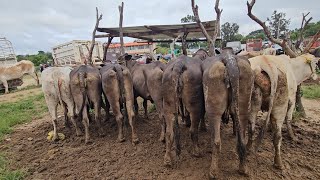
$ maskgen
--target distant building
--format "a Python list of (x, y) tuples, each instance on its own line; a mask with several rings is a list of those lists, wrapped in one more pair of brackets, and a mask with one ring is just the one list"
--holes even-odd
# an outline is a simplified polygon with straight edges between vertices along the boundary
[[(148, 53), (152, 51), (156, 48), (156, 44), (155, 43), (151, 43), (149, 44), (146, 42), (132, 42), (128, 43), (124, 43), (124, 48), (126, 53), (131, 54), (141, 54)], [(108, 51), (109, 52), (114, 52), (119, 53), (120, 51), (120, 43), (112, 43), (114, 44), (110, 44)]]

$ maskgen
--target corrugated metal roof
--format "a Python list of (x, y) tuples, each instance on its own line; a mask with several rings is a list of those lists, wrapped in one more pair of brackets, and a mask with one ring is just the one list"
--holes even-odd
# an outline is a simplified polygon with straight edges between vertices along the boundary
[[(188, 34), (187, 39), (196, 39), (205, 38), (202, 32), (197, 23), (182, 23), (184, 24), (164, 25), (149, 25), (141, 26), (127, 27), (123, 27), (123, 31), (124, 37), (129, 37), (142, 39), (151, 41), (152, 40), (165, 40), (172, 39), (178, 36), (186, 31)], [(117, 27), (115, 28), (98, 28), (97, 31), (100, 32), (104, 32), (109, 34), (109, 36), (118, 37), (119, 37), (119, 28)], [(215, 21), (205, 21), (207, 22), (202, 22), (207, 31), (210, 35), (213, 35), (215, 25)]]

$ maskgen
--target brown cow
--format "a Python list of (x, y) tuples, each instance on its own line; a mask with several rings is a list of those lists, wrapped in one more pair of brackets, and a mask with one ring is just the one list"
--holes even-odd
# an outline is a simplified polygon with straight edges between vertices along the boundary
[(82, 119), (85, 129), (85, 143), (90, 143), (89, 126), (89, 112), (90, 104), (94, 104), (93, 105), (95, 112), (95, 117), (96, 125), (98, 126), (100, 135), (104, 135), (104, 131), (101, 125), (101, 111), (102, 101), (101, 94), (102, 96), (101, 79), (100, 74), (98, 69), (94, 67), (87, 65), (81, 65), (73, 69), (70, 73), (70, 85), (72, 93), (73, 98), (75, 102), (76, 112)]
[(229, 111), (235, 123), (237, 139), (237, 149), (240, 161), (239, 168), (239, 173), (246, 174), (246, 158), (245, 137), (246, 129), (249, 117), (249, 113), (251, 93), (253, 86), (253, 74), (248, 59), (243, 59), (232, 54), (231, 51), (223, 51), (221, 55), (214, 57), (207, 58), (202, 65), (203, 70), (203, 84), (205, 100), (205, 105), (208, 121), (210, 122), (211, 136), (211, 143), (213, 148), (211, 165), (209, 174), (211, 178), (215, 178), (218, 174), (219, 171), (218, 166), (218, 161), (221, 149), (220, 126), (222, 116), (229, 117)]
[[(102, 81), (102, 87), (106, 100), (107, 109), (109, 109), (111, 104), (112, 110), (116, 118), (118, 126), (118, 141), (122, 143), (125, 139), (123, 133), (124, 119), (123, 117), (127, 115), (132, 132), (132, 143), (135, 144), (139, 141), (136, 131), (135, 124), (135, 114), (133, 110), (133, 104), (134, 100), (132, 78), (127, 67), (116, 64), (106, 63), (100, 70)], [(121, 107), (124, 107), (124, 113), (121, 113)]]
[(198, 128), (200, 119), (204, 119), (204, 101), (202, 83), (202, 76), (201, 65), (202, 61), (197, 58), (191, 58), (187, 56), (182, 55), (168, 65), (165, 70), (163, 76), (162, 80), (163, 108), (163, 114), (165, 119), (166, 125), (166, 133), (165, 137), (166, 143), (166, 152), (164, 158), (164, 164), (170, 166), (172, 163), (172, 157), (171, 150), (174, 143), (176, 147), (176, 152), (178, 156), (180, 154), (179, 131), (178, 116), (178, 112), (179, 104), (182, 103), (185, 107), (186, 111), (190, 114), (191, 124), (190, 131), (193, 144), (192, 153), (195, 156), (199, 156), (198, 137)]

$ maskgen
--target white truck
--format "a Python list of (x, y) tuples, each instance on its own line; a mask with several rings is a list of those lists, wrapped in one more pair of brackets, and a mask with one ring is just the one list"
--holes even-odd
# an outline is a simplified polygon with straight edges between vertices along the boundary
[(241, 46), (241, 42), (239, 41), (234, 41), (230, 42), (227, 42), (226, 47), (228, 47), (232, 48), (234, 52), (237, 52), (241, 50), (242, 49)]
[[(58, 45), (52, 48), (52, 54), (54, 62), (55, 65), (64, 66), (71, 66), (81, 64), (85, 63), (84, 62), (85, 58), (89, 57), (88, 56), (89, 49), (91, 45), (91, 41), (83, 40), (74, 40), (69, 42)], [(94, 64), (100, 64), (102, 63), (103, 55), (103, 45), (101, 42), (97, 41), (96, 40), (92, 55), (92, 60)]]

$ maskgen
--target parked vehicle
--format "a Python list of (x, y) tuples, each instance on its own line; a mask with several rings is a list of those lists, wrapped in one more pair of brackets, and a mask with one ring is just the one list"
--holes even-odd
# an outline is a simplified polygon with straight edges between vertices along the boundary
[(240, 51), (241, 49), (241, 42), (239, 41), (233, 41), (231, 42), (227, 42), (226, 47), (232, 48), (235, 53)]

